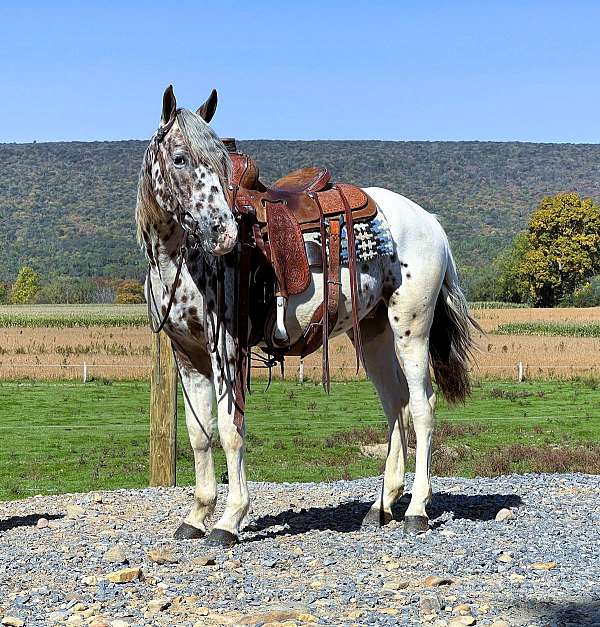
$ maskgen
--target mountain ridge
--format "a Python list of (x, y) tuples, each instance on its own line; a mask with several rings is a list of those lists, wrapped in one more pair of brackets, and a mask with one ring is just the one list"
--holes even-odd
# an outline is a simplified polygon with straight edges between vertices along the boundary
[[(528, 216), (544, 195), (570, 190), (600, 200), (600, 144), (468, 141), (321, 140), (239, 140), (238, 147), (256, 158), (264, 180), (272, 181), (294, 168), (316, 164), (328, 166), (335, 179), (365, 186), (381, 186), (400, 192), (439, 216), (460, 265), (467, 270), (488, 263), (526, 223)], [(4, 253), (4, 263), (0, 265), (0, 280), (12, 280), (21, 266), (28, 263), (44, 275), (105, 276), (120, 278), (142, 276), (145, 264), (135, 240), (134, 215), (137, 175), (148, 140), (83, 141), (0, 144), (0, 244)]]

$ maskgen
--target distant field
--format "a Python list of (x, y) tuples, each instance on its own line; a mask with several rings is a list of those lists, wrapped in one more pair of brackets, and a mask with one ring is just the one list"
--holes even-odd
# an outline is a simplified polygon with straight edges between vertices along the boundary
[[(0, 500), (41, 494), (148, 485), (148, 384), (140, 381), (111, 383), (95, 382), (85, 385), (75, 382), (0, 382)], [(596, 381), (512, 383), (495, 381), (477, 384), (467, 405), (450, 408), (440, 400), (432, 460), (434, 475), (495, 475), (513, 472), (600, 471), (600, 387)], [(386, 441), (386, 423), (378, 400), (369, 381), (336, 382), (329, 397), (318, 385), (275, 382), (267, 392), (257, 383), (248, 400), (248, 475), (251, 480), (278, 481), (315, 481), (376, 475), (381, 471), (382, 461), (361, 456), (360, 445)], [(178, 412), (178, 484), (193, 483), (193, 462), (182, 411)], [(215, 447), (217, 477), (226, 470), (221, 448)]]
[[(84, 362), (90, 377), (114, 380), (147, 378), (149, 371), (150, 338), (145, 305), (126, 306), (116, 305), (0, 307), (0, 379), (82, 379)], [(485, 308), (473, 309), (473, 313), (487, 334), (476, 334), (478, 349), (474, 357), (473, 372), (476, 378), (514, 378), (519, 361), (524, 364), (526, 378), (549, 379), (600, 376), (600, 333), (600, 308), (577, 309), (573, 308), (542, 309), (502, 308), (493, 303), (486, 303)], [(334, 339), (331, 349), (331, 371), (334, 378), (344, 380), (356, 378), (353, 350), (346, 337)], [(316, 380), (320, 379), (321, 357), (319, 353), (306, 358), (304, 371), (307, 378)], [(287, 361), (286, 377), (296, 378), (298, 370), (298, 359), (292, 358)], [(265, 375), (264, 370), (255, 370), (256, 375)], [(364, 373), (360, 372), (357, 378), (364, 378)]]
[(519, 322), (517, 323), (509, 323), (500, 325), (495, 331), (495, 333), (505, 335), (528, 335), (549, 336), (572, 337), (600, 337), (600, 323), (579, 323), (539, 322)]
[(36, 328), (40, 327), (57, 328), (90, 327), (96, 326), (105, 327), (139, 327), (148, 325), (147, 305), (109, 305), (56, 305), (0, 306), (0, 328), (11, 328), (15, 327)]

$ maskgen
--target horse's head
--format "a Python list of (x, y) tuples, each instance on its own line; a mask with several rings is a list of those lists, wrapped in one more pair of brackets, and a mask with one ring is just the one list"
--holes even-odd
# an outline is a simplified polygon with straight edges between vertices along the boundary
[(166, 212), (187, 232), (189, 242), (199, 244), (208, 254), (223, 255), (231, 251), (236, 244), (238, 231), (234, 216), (228, 203), (231, 163), (225, 147), (208, 124), (216, 109), (217, 95), (214, 89), (207, 101), (194, 113), (185, 109), (177, 109), (173, 88), (169, 85), (164, 94), (160, 127), (154, 135), (146, 152), (140, 175), (137, 214), (138, 228), (155, 218), (164, 220)]

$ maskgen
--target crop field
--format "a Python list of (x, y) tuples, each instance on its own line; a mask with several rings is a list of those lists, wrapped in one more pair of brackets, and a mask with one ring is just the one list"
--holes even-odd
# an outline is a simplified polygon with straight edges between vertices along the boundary
[[(148, 383), (140, 381), (102, 382), (0, 382), (0, 500), (41, 494), (145, 486), (148, 481)], [(540, 472), (569, 471), (600, 473), (600, 386), (597, 380), (512, 383), (495, 381), (477, 383), (466, 406), (448, 407), (443, 401), (439, 403), (432, 461), (434, 475), (492, 475), (533, 471)], [(268, 391), (256, 383), (248, 404), (247, 460), (249, 479), (265, 481), (314, 481), (377, 475), (384, 461), (361, 454), (361, 446), (386, 441), (386, 425), (378, 399), (368, 381), (336, 382), (329, 397), (318, 385), (275, 382)], [(193, 460), (181, 410), (178, 423), (178, 484), (193, 484)], [(218, 478), (225, 470), (224, 457), (215, 437), (214, 451)], [(409, 457), (409, 470), (414, 464), (412, 453)], [(408, 445), (414, 447), (412, 435)]]
[(498, 334), (513, 335), (555, 336), (568, 337), (591, 337), (600, 338), (600, 323), (573, 323), (569, 322), (565, 323), (543, 321), (545, 322), (522, 322), (502, 324), (494, 332)]
[[(89, 378), (119, 380), (146, 379), (149, 372), (150, 339), (145, 306), (98, 305), (84, 306), (53, 305), (20, 307), (10, 306), (0, 307), (0, 380), (49, 380), (82, 379), (85, 364)], [(523, 362), (526, 379), (563, 379), (600, 376), (600, 308), (578, 309), (574, 308), (554, 309), (500, 308), (499, 304), (487, 303), (472, 312), (486, 333), (476, 333), (478, 349), (474, 355), (473, 373), (476, 378), (509, 379), (515, 377), (518, 362)], [(355, 373), (353, 349), (346, 337), (339, 337), (332, 342), (331, 350), (332, 376), (340, 380), (364, 379), (364, 372)], [(304, 376), (310, 380), (320, 379), (321, 358), (318, 353), (307, 358), (304, 364)], [(286, 367), (286, 377), (297, 378), (299, 361), (290, 357)], [(255, 375), (264, 376), (264, 370), (256, 369)]]

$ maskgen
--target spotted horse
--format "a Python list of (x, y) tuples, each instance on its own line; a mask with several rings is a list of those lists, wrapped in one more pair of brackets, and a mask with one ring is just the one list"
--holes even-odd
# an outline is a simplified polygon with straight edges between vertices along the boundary
[[(171, 339), (184, 393), (186, 421), (195, 461), (196, 486), (191, 510), (174, 534), (177, 539), (205, 538), (208, 544), (227, 547), (239, 541), (240, 528), (250, 506), (244, 463), (244, 401), (251, 346), (260, 347), (272, 362), (291, 354), (305, 354), (322, 346), (326, 362), (328, 337), (348, 333), (380, 398), (389, 426), (388, 452), (380, 495), (365, 516), (364, 525), (383, 525), (392, 520), (392, 506), (404, 493), (408, 427), (411, 418), (416, 437), (416, 467), (411, 499), (403, 521), (406, 532), (419, 533), (428, 529), (427, 505), (431, 497), (431, 448), (436, 398), (432, 384), (430, 365), (438, 388), (450, 402), (462, 402), (470, 392), (468, 372), (473, 322), (461, 290), (447, 237), (435, 217), (410, 200), (388, 189), (330, 184), (328, 171), (315, 167), (292, 173), (269, 188), (259, 182), (255, 162), (236, 150), (235, 142), (222, 142), (209, 125), (218, 103), (215, 90), (196, 112), (177, 107), (171, 85), (164, 93), (161, 122), (145, 153), (140, 173), (136, 212), (137, 232), (149, 262), (145, 290), (154, 331), (163, 329)], [(228, 493), (223, 515), (210, 528), (209, 520), (214, 511), (218, 494), (211, 448), (215, 405), (219, 435), (227, 461)], [(324, 381), (328, 387), (328, 364), (324, 363)]]

